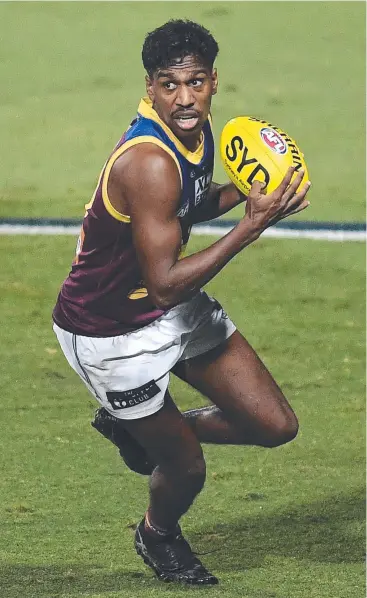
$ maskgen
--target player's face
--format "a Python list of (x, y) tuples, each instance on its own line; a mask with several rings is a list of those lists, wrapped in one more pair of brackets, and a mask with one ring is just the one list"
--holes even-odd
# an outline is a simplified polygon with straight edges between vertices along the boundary
[(187, 56), (169, 67), (156, 71), (152, 76), (146, 78), (147, 92), (158, 115), (188, 149), (192, 151), (196, 149), (202, 128), (209, 115), (212, 96), (217, 92), (217, 76), (216, 69), (212, 70), (203, 64), (197, 56)]

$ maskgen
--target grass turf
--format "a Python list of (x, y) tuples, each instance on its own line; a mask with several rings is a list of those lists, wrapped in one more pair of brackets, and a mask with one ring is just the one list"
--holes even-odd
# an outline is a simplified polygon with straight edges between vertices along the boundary
[[(287, 131), (297, 140), (305, 153), (314, 187), (310, 195), (312, 207), (301, 216), (307, 219), (342, 220), (364, 220), (365, 185), (365, 3), (359, 2), (1, 2), (0, 7), (0, 126), (2, 133), (0, 148), (0, 216), (25, 216), (82, 217), (84, 204), (89, 200), (101, 168), (117, 140), (135, 114), (138, 100), (144, 93), (144, 73), (140, 61), (140, 53), (145, 33), (172, 17), (189, 17), (205, 24), (218, 39), (220, 46), (218, 62), (220, 89), (213, 102), (213, 114), (217, 140), (224, 122), (235, 115), (250, 114), (268, 119)], [(226, 180), (218, 157), (215, 178), (220, 181)], [(240, 207), (231, 217), (243, 213)]]
[[(146, 480), (126, 470), (113, 448), (89, 426), (95, 402), (62, 357), (51, 329), (50, 314), (58, 288), (73, 255), (75, 239), (67, 237), (1, 237), (0, 248), (3, 257), (0, 275), (0, 297), (3, 319), (1, 344), (3, 420), (0, 444), (3, 457), (0, 510), (1, 541), (0, 552), (0, 585), (3, 598), (77, 598), (150, 597), (159, 595), (196, 596), (198, 591), (227, 598), (361, 598), (365, 595), (363, 571), (364, 473), (364, 380), (363, 247), (359, 244), (336, 244), (321, 242), (260, 240), (234, 259), (209, 287), (259, 353), (288, 396), (300, 419), (300, 434), (292, 444), (273, 450), (245, 447), (204, 447), (209, 469), (206, 487), (182, 523), (186, 534), (207, 565), (221, 578), (219, 588), (200, 590), (159, 584), (132, 549), (133, 526), (142, 517), (147, 501)], [(173, 379), (172, 391), (181, 409), (205, 403), (195, 392)], [(211, 238), (194, 238), (190, 249), (196, 252), (211, 242)]]

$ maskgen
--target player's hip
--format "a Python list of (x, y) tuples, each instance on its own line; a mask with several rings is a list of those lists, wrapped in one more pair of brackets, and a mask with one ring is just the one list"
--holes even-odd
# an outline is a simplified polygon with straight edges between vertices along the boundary
[(206, 352), (223, 342), (234, 332), (235, 327), (218, 302), (208, 296), (205, 292), (201, 292), (189, 301), (179, 304), (145, 327), (130, 333), (113, 337), (99, 338), (77, 335), (64, 330), (55, 324), (54, 329), (66, 358), (71, 366), (83, 380), (102, 405), (117, 417), (126, 419), (145, 416), (159, 409), (163, 404), (164, 395), (168, 385), (169, 373), (178, 361), (191, 358)]

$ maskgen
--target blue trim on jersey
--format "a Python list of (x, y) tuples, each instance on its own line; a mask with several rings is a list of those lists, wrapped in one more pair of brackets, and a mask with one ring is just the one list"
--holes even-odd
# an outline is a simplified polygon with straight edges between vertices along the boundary
[(204, 202), (211, 183), (214, 165), (214, 141), (209, 121), (206, 121), (203, 127), (204, 142), (203, 155), (201, 161), (197, 164), (192, 163), (183, 155), (174, 142), (157, 122), (145, 117), (138, 113), (137, 118), (132, 122), (130, 127), (124, 135), (124, 142), (143, 136), (151, 136), (156, 138), (165, 144), (175, 155), (181, 168), (182, 184), (182, 190), (177, 214), (181, 220), (181, 224), (183, 231), (183, 243), (186, 243), (193, 219), (192, 215), (196, 208)]

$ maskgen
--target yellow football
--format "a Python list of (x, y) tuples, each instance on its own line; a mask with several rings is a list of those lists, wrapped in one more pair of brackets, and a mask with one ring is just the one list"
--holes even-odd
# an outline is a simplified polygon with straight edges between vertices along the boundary
[(302, 181), (302, 186), (309, 180), (308, 173), (303, 154), (294, 140), (282, 130), (268, 122), (254, 117), (240, 116), (232, 119), (224, 126), (220, 141), (220, 154), (224, 168), (230, 179), (244, 194), (248, 195), (253, 181), (258, 180), (266, 184), (266, 192), (271, 193), (280, 183), (290, 166), (295, 166), (294, 178), (301, 168), (306, 171)]

